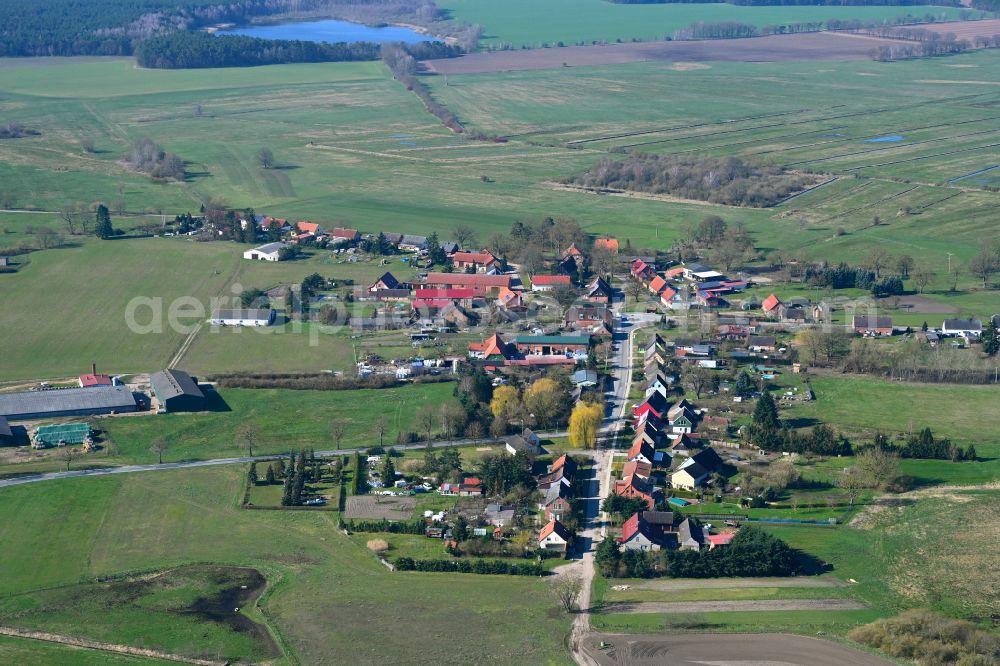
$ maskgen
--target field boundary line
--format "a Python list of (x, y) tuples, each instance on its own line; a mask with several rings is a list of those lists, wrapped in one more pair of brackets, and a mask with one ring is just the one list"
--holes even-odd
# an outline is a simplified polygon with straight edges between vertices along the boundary
[(44, 632), (20, 629), (0, 626), (0, 635), (60, 644), (75, 647), (136, 656), (154, 658), (181, 663), (194, 664), (200, 666), (220, 666), (228, 662), (201, 659), (173, 654), (154, 650), (92, 640)]

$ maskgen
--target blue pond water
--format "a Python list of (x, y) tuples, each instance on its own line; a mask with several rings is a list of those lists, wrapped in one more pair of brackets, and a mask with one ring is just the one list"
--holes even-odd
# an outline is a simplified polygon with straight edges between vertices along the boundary
[(433, 39), (408, 28), (393, 26), (389, 26), (377, 28), (340, 20), (321, 20), (265, 25), (255, 25), (219, 30), (214, 34), (223, 35), (241, 35), (267, 39), (286, 40), (296, 40), (318, 42), (393, 42), (416, 43)]
[(864, 140), (865, 143), (898, 142), (904, 140), (905, 137), (900, 135), (891, 135), (869, 139)]

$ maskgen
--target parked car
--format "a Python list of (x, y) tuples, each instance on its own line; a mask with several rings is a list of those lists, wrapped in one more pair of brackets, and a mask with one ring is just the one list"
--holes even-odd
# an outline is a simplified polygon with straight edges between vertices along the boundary
[(322, 498), (315, 498), (305, 501), (303, 504), (306, 506), (321, 506), (326, 504), (326, 500)]

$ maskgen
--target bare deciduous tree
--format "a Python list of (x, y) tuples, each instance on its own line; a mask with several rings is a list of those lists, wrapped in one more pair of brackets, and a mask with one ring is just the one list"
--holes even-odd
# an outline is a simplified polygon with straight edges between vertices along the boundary
[(265, 169), (270, 169), (274, 167), (275, 163), (275, 158), (271, 149), (265, 147), (258, 150), (256, 154), (256, 158), (261, 167)]
[(563, 574), (555, 577), (550, 584), (550, 592), (564, 611), (568, 613), (573, 612), (577, 606), (577, 601), (582, 590), (583, 584), (582, 578), (575, 574)]
[(253, 457), (253, 448), (259, 441), (260, 433), (259, 428), (254, 421), (247, 421), (237, 429), (235, 439), (238, 447), (247, 449), (250, 457)]
[(333, 419), (329, 425), (330, 433), (337, 449), (341, 449), (341, 443), (346, 434), (348, 426), (348, 423), (346, 419)]
[(163, 464), (163, 453), (169, 448), (169, 441), (164, 437), (158, 437), (153, 440), (149, 448), (150, 453), (157, 455), (159, 464)]

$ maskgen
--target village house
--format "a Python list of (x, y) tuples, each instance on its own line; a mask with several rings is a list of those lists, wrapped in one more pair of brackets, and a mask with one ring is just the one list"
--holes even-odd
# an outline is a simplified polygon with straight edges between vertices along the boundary
[(511, 312), (521, 312), (526, 309), (523, 298), (520, 292), (514, 291), (508, 288), (504, 287), (499, 292), (496, 299), (499, 306)]
[(722, 460), (712, 448), (705, 448), (697, 453), (691, 455), (671, 474), (671, 485), (676, 488), (692, 491), (699, 487), (704, 486), (710, 478), (712, 474), (722, 466)]
[(413, 295), (414, 300), (433, 301), (442, 301), (453, 302), (463, 307), (468, 308), (473, 307), (474, 299), (474, 290), (470, 288), (459, 288), (445, 289), (423, 288), (419, 287), (414, 290)]
[(649, 481), (636, 475), (632, 475), (615, 482), (613, 493), (624, 497), (640, 499), (644, 501), (650, 510), (654, 509), (655, 503), (655, 499), (653, 495), (655, 490)]
[(684, 264), (683, 271), (683, 275), (686, 280), (693, 282), (702, 282), (712, 280), (717, 280), (726, 278), (723, 274), (709, 267), (699, 263)]
[(653, 466), (648, 462), (640, 460), (631, 460), (623, 464), (623, 477), (626, 478), (634, 476), (637, 476), (642, 479), (649, 479), (652, 474)]
[(613, 297), (613, 291), (611, 287), (605, 279), (601, 277), (596, 277), (587, 287), (586, 296), (587, 300), (594, 302), (607, 304), (611, 302)]
[(766, 315), (774, 317), (777, 317), (779, 313), (779, 309), (782, 303), (775, 294), (771, 293), (761, 304), (761, 308)]
[(401, 283), (393, 276), (391, 272), (385, 272), (367, 288), (369, 292), (377, 292), (381, 290), (393, 290), (401, 288)]
[(655, 424), (649, 419), (643, 419), (641, 424), (637, 425), (635, 434), (633, 438), (632, 446), (634, 447), (636, 442), (644, 442), (654, 449), (661, 439), (661, 435)]
[(534, 292), (547, 292), (551, 291), (558, 286), (571, 286), (571, 281), (569, 275), (535, 275), (531, 277), (531, 290)]
[(606, 250), (614, 254), (618, 253), (620, 245), (618, 239), (607, 237), (609, 238), (597, 238), (594, 242), (594, 248)]
[(545, 515), (548, 520), (561, 520), (571, 514), (572, 508), (571, 504), (572, 498), (572, 492), (569, 485), (562, 483), (555, 483), (547, 490), (543, 500), (539, 507), (540, 510), (544, 511)]
[(852, 329), (855, 334), (871, 337), (876, 336), (891, 336), (893, 331), (892, 319), (888, 316), (871, 316), (855, 315), (852, 319)]
[(506, 507), (497, 503), (491, 503), (486, 506), (484, 513), (484, 517), (487, 523), (496, 527), (504, 527), (512, 523), (515, 515), (515, 511), (513, 507)]
[(704, 537), (707, 541), (709, 545), (709, 551), (713, 550), (718, 547), (730, 545), (735, 535), (734, 533), (724, 533), (726, 534), (706, 535)]
[(468, 346), (468, 353), (471, 358), (482, 359), (507, 359), (514, 358), (517, 354), (516, 347), (505, 342), (499, 334), (495, 334), (481, 343), (470, 343)]
[(538, 537), (539, 547), (545, 550), (558, 552), (564, 554), (567, 552), (569, 544), (572, 538), (571, 534), (562, 524), (558, 519), (551, 519), (539, 532)]
[(676, 542), (676, 535), (674, 525), (674, 516), (672, 512), (643, 511), (633, 514), (623, 525), (622, 535), (617, 541), (622, 551), (629, 550), (647, 552), (654, 551), (674, 546)]
[(336, 244), (341, 244), (354, 245), (359, 241), (361, 236), (359, 231), (355, 229), (338, 227), (330, 230), (330, 236)]
[(613, 316), (611, 310), (603, 305), (580, 305), (570, 307), (564, 318), (564, 327), (593, 332), (593, 329), (601, 329), (609, 334), (613, 323)]
[(487, 250), (483, 250), (479, 252), (465, 252), (461, 251), (455, 252), (450, 256), (455, 269), (463, 271), (470, 270), (479, 273), (485, 273), (490, 271), (490, 269), (499, 268), (501, 262), (497, 257)]
[(246, 251), (242, 254), (244, 259), (264, 261), (276, 262), (281, 260), (282, 251), (289, 246), (285, 243), (281, 242), (272, 242)]
[(636, 279), (645, 282), (655, 274), (655, 271), (653, 267), (645, 261), (641, 259), (635, 259), (630, 266), (630, 274)]
[(511, 289), (513, 278), (509, 275), (466, 274), (462, 273), (439, 273), (431, 272), (424, 280), (424, 287), (429, 288), (471, 288), (476, 297), (489, 297), (496, 298), (502, 289)]
[(532, 459), (536, 457), (547, 453), (544, 448), (540, 445), (537, 437), (531, 439), (517, 434), (504, 437), (505, 449), (510, 455), (515, 455), (519, 453), (526, 454)]
[(701, 550), (704, 543), (704, 529), (689, 518), (685, 518), (678, 527), (677, 532), (677, 546), (679, 550), (692, 550), (696, 551)]
[(944, 320), (941, 329), (942, 334), (948, 336), (959, 336), (969, 338), (977, 338), (981, 336), (982, 332), (982, 321), (978, 320), (950, 318)]
[(655, 459), (655, 452), (653, 446), (646, 441), (640, 436), (636, 437), (626, 455), (626, 461), (631, 462), (643, 462), (652, 465)]
[(775, 336), (750, 335), (747, 339), (747, 347), (750, 352), (772, 352), (776, 350), (776, 341)]
[(398, 242), (398, 248), (401, 250), (415, 252), (420, 252), (427, 249), (427, 239), (423, 236), (408, 234), (404, 234)]
[(571, 356), (586, 356), (592, 342), (590, 334), (582, 335), (528, 335), (516, 337), (514, 343), (519, 352), (527, 356), (531, 355), (546, 356), (560, 355)]
[(641, 417), (648, 412), (659, 418), (666, 414), (669, 406), (668, 402), (662, 394), (654, 392), (648, 396), (644, 402), (639, 405), (632, 408), (632, 415), (637, 418)]

